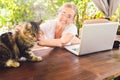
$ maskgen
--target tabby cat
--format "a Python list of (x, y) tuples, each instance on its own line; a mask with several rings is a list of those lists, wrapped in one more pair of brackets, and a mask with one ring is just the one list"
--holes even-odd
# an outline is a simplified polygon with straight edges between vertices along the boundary
[(19, 62), (21, 57), (25, 57), (27, 61), (41, 61), (42, 59), (42, 57), (38, 57), (33, 54), (31, 50), (32, 47), (34, 46), (36, 41), (37, 41), (37, 38), (39, 34), (40, 29), (39, 28), (39, 24), (36, 22), (24, 22), (18, 25), (22, 27), (22, 29), (14, 33), (10, 32), (3, 33), (0, 37), (0, 67), (18, 67), (20, 66), (20, 62)]

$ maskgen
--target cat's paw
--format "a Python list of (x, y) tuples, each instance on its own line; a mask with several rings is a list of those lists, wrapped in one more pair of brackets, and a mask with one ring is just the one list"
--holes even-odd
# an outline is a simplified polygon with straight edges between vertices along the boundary
[(32, 61), (42, 61), (43, 60), (42, 57), (33, 56), (32, 59)]
[(9, 59), (5, 64), (6, 67), (19, 67), (20, 65), (20, 63), (11, 59)]

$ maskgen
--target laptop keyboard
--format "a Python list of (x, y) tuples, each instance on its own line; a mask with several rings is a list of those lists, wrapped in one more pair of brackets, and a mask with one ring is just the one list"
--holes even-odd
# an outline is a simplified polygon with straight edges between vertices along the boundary
[(74, 48), (71, 50), (77, 51), (78, 53), (79, 49), (80, 48)]

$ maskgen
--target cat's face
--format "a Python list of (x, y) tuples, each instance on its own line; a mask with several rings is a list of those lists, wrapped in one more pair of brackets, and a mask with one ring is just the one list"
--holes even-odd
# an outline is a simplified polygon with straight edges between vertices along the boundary
[(21, 34), (23, 38), (30, 39), (32, 39), (36, 41), (38, 36), (39, 36), (40, 32), (39, 24), (38, 24), (35, 22), (25, 22), (20, 24), (18, 24), (22, 26), (21, 31), (20, 29), (20, 34)]

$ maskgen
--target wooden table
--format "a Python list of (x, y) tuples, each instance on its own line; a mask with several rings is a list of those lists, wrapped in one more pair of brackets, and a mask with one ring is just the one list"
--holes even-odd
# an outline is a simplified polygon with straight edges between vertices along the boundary
[(100, 52), (88, 55), (81, 56), (77, 56), (73, 54), (62, 48), (56, 48), (54, 49), (49, 49), (37, 50), (33, 51), (37, 56), (41, 56), (45, 59), (41, 62), (21, 62), (21, 66), (18, 68), (4, 68), (0, 70), (0, 80), (104, 80), (102, 79), (113, 77), (120, 73), (120, 49), (116, 49), (108, 51)]

